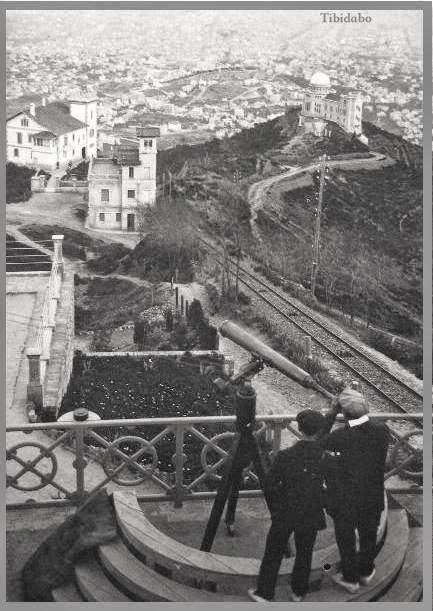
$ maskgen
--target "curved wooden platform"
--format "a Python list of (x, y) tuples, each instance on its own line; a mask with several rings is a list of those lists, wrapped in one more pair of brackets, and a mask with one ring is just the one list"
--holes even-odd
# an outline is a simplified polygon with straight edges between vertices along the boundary
[[(114, 492), (113, 499), (120, 537), (114, 541), (99, 547), (97, 552), (78, 564), (75, 569), (75, 582), (53, 590), (53, 599), (58, 602), (134, 602), (248, 602), (247, 589), (255, 585), (260, 563), (258, 558), (242, 558), (201, 551), (178, 542), (157, 529), (143, 514), (134, 494)], [(362, 587), (356, 595), (351, 595), (334, 584), (329, 575), (337, 571), (338, 555), (335, 544), (314, 553), (314, 572), (311, 577), (311, 591), (306, 598), (307, 602), (418, 601), (422, 593), (422, 565), (420, 554), (422, 539), (421, 529), (410, 529), (405, 511), (401, 509), (388, 510), (387, 532), (376, 560), (377, 573), (369, 586)], [(284, 560), (277, 586), (275, 602), (291, 601), (291, 591), (288, 581), (294, 560)], [(332, 565), (329, 572), (323, 572), (324, 563)], [(383, 523), (380, 531), (386, 531)]]
[[(260, 566), (260, 559), (231, 556), (202, 551), (184, 544), (163, 533), (148, 520), (142, 511), (134, 494), (127, 494), (114, 491), (113, 499), (118, 525), (123, 537), (131, 550), (149, 566), (163, 567), (166, 573), (174, 580), (198, 587), (205, 587), (227, 592), (236, 593), (254, 587)], [(336, 543), (317, 551), (313, 554), (312, 580), (317, 579), (322, 573), (324, 564), (335, 565), (339, 559)], [(284, 559), (279, 574), (279, 583), (286, 583), (292, 571), (294, 559)]]

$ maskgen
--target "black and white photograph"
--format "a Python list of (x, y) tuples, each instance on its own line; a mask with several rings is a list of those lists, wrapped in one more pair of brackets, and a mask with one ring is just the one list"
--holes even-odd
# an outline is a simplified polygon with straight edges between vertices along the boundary
[(430, 2), (403, 3), (384, 9), (380, 3), (341, 3), (341, 9), (309, 8), (309, 3), (272, 3), (205, 3), (116, 3), (58, 3), (18, 2), (2, 11), (5, 23), (5, 287), (6, 602), (21, 603), (157, 603), (423, 603), (423, 556), (432, 539), (423, 529), (423, 492), (431, 496), (431, 478), (424, 482), (423, 397), (423, 211), (424, 61), (432, 43), (423, 36), (425, 21), (432, 23)]

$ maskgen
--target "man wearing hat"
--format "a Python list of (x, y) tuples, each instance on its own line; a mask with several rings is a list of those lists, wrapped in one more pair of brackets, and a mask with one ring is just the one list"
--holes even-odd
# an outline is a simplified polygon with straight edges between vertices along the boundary
[(297, 416), (298, 427), (302, 437), (293, 446), (278, 452), (267, 476), (266, 491), (271, 510), (272, 523), (267, 536), (266, 545), (256, 588), (248, 591), (249, 597), (256, 602), (270, 602), (273, 598), (281, 562), (285, 553), (290, 535), (294, 531), (296, 555), (291, 581), (292, 591), (292, 601), (299, 602), (307, 592), (314, 544), (318, 530), (324, 529), (326, 525), (323, 509), (323, 476), (321, 471), (323, 452), (323, 433), (330, 429), (327, 418), (318, 412), (308, 409), (300, 412)]
[[(383, 423), (374, 423), (369, 420), (367, 406), (363, 395), (354, 388), (347, 387), (339, 396), (335, 408), (342, 413), (345, 419), (345, 426), (339, 427), (328, 435), (325, 447), (324, 468), (327, 491), (327, 511), (333, 518), (337, 543), (341, 559), (341, 573), (334, 575), (334, 581), (349, 592), (354, 593), (358, 591), (361, 585), (368, 585), (375, 575), (376, 538), (381, 514), (384, 508), (384, 478), (386, 457), (390, 438), (388, 428)], [(359, 555), (356, 550), (356, 530), (359, 535)]]

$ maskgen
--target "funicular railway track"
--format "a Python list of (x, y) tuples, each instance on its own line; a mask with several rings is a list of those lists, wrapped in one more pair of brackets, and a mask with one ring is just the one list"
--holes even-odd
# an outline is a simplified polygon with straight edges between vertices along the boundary
[[(275, 287), (253, 274), (243, 267), (239, 266), (238, 278), (241, 283), (252, 293), (277, 312), (299, 330), (310, 336), (317, 346), (329, 354), (362, 381), (364, 389), (369, 398), (373, 398), (378, 410), (383, 411), (397, 410), (403, 413), (422, 413), (423, 399), (422, 394), (407, 384), (347, 337), (340, 334), (333, 328), (325, 323), (321, 317), (315, 315), (310, 309), (278, 291)], [(217, 261), (223, 263), (223, 255), (219, 249), (205, 239), (199, 238), (205, 247), (214, 253)], [(226, 258), (230, 265), (229, 271), (232, 275), (236, 274), (236, 263), (232, 258)]]

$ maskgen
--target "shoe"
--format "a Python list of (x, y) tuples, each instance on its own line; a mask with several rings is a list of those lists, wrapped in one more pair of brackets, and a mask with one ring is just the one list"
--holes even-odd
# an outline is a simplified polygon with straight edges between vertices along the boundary
[(291, 598), (292, 602), (302, 602), (304, 597), (296, 594), (293, 592), (292, 591)]
[(254, 589), (249, 589), (247, 593), (248, 593), (249, 598), (255, 602), (260, 603), (270, 603), (271, 601), (258, 595)]
[(331, 577), (334, 582), (335, 583), (343, 588), (350, 593), (357, 593), (360, 588), (360, 587), (359, 583), (346, 581), (341, 573), (338, 573), (331, 576)]
[(360, 577), (360, 582), (363, 586), (367, 586), (373, 579), (376, 573), (376, 569), (374, 567), (370, 575)]

